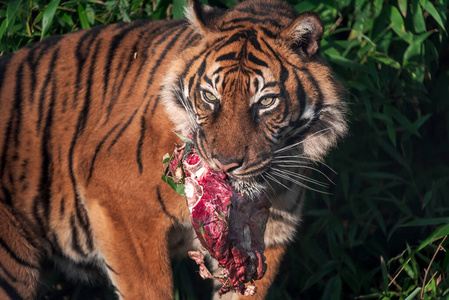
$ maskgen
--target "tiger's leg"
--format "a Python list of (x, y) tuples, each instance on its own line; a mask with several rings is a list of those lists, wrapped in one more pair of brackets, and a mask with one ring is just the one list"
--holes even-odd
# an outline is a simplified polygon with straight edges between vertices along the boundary
[[(168, 247), (167, 233), (171, 225), (170, 220), (165, 220), (160, 214), (150, 227), (139, 218), (139, 212), (129, 212), (125, 216), (95, 203), (89, 206), (90, 217), (96, 220), (92, 226), (106, 264), (107, 272), (120, 297), (124, 299), (173, 299), (173, 284)], [(134, 216), (130, 220), (127, 216)]]
[(0, 201), (0, 299), (34, 299), (36, 294), (36, 290), (39, 277), (40, 259), (40, 252), (37, 240), (32, 233), (25, 231), (16, 217), (12, 215), (10, 208)]

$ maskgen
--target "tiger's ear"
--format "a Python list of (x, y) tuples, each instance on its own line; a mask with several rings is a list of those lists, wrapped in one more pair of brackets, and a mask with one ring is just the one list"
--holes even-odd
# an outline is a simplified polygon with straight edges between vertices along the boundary
[(213, 7), (202, 3), (197, 0), (189, 0), (189, 4), (185, 11), (186, 16), (191, 25), (197, 33), (201, 34), (203, 37), (210, 33), (216, 32), (218, 31), (217, 22), (219, 18), (223, 15), (225, 11), (219, 8)]
[(297, 17), (290, 25), (281, 32), (280, 37), (289, 44), (289, 46), (310, 58), (314, 56), (318, 51), (320, 47), (321, 38), (324, 31), (324, 27), (318, 14), (313, 12), (304, 12)]

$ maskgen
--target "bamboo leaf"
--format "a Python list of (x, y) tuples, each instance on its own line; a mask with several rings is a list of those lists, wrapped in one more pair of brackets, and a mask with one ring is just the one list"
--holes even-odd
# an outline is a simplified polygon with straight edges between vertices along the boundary
[(17, 11), (20, 6), (22, 2), (22, 0), (11, 0), (13, 1), (9, 1), (6, 11), (6, 26), (8, 26), (11, 21), (16, 15)]
[(187, 0), (173, 0), (173, 7), (172, 12), (174, 20), (175, 19), (179, 19), (184, 18), (184, 10), (187, 5)]
[(406, 18), (407, 14), (407, 10), (408, 2), (407, 0), (398, 0), (398, 5), (403, 17)]
[(425, 239), (425, 241), (421, 243), (417, 250), (418, 251), (419, 251), (431, 243), (435, 240), (439, 239), (447, 235), (449, 235), (449, 224), (447, 224), (440, 227), (432, 233), (429, 237)]
[(418, 3), (418, 0), (412, 0), (411, 5), (411, 13), (415, 30), (417, 33), (421, 33), (426, 31), (426, 26), (423, 14), (421, 7)]
[(389, 6), (390, 21), (390, 25), (394, 32), (405, 41), (409, 43), (413, 42), (412, 41), (412, 37), (405, 29), (405, 25), (402, 16), (397, 8), (393, 6)]
[(339, 276), (335, 276), (328, 280), (323, 293), (322, 300), (338, 300), (341, 298), (342, 286), (342, 281), (340, 277)]
[(51, 0), (49, 4), (47, 6), (43, 14), (42, 22), (42, 26), (41, 39), (45, 36), (49, 29), (52, 23), (58, 6), (60, 2), (60, 0)]
[(420, 4), (423, 9), (429, 13), (442, 29), (446, 32), (446, 28), (445, 28), (443, 20), (442, 20), (440, 15), (431, 2), (427, 0), (419, 0)]
[(89, 24), (87, 16), (84, 8), (82, 4), (79, 4), (78, 7), (77, 12), (78, 10), (78, 15), (80, 20), (81, 26), (83, 29), (87, 29), (90, 28), (90, 24)]
[(411, 300), (415, 299), (415, 298), (421, 290), (422, 289), (421, 287), (417, 287), (412, 294), (411, 294), (404, 300)]

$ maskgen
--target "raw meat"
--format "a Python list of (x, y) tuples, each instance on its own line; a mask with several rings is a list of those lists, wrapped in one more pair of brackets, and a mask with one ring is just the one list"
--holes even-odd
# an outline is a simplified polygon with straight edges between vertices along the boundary
[(254, 199), (246, 199), (240, 194), (235, 192), (226, 178), (226, 174), (210, 168), (199, 156), (193, 148), (189, 154), (184, 154), (184, 146), (175, 148), (175, 157), (170, 163), (171, 174), (179, 174), (181, 162), (184, 173), (184, 191), (191, 214), (192, 224), (202, 245), (217, 261), (222, 270), (222, 276), (216, 278), (209, 272), (204, 264), (204, 255), (199, 251), (189, 251), (189, 256), (196, 261), (200, 268), (200, 275), (204, 278), (214, 278), (220, 280), (223, 284), (220, 295), (233, 290), (245, 295), (252, 295), (257, 291), (254, 285), (245, 286), (246, 283), (261, 279), (265, 274), (267, 267), (263, 253), (264, 249), (264, 234), (270, 206), (270, 201), (261, 196)]

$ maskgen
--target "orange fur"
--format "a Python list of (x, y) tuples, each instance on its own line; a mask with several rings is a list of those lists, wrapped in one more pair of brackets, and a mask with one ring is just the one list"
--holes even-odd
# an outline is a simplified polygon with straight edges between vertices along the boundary
[[(317, 54), (322, 31), (318, 16), (311, 14), (298, 16), (288, 5), (274, 0), (250, 0), (225, 13), (196, 3), (188, 12), (189, 21), (141, 21), (129, 24), (114, 24), (52, 38), (0, 59), (0, 221), (0, 298), (33, 299), (42, 258), (68, 259), (73, 266), (93, 265), (106, 275), (124, 299), (172, 299), (173, 284), (169, 258), (169, 233), (179, 228), (190, 230), (190, 216), (184, 199), (160, 180), (163, 154), (172, 151), (177, 139), (172, 130), (185, 134), (193, 133), (197, 150), (212, 167), (218, 168), (211, 158), (240, 166), (228, 172), (236, 189), (251, 196), (263, 189), (274, 202), (265, 237), (268, 273), (259, 284), (259, 298), (264, 298), (274, 277), (287, 242), (292, 239), (300, 216), (303, 188), (270, 171), (280, 154), (302, 154), (307, 162), (320, 160), (346, 131), (345, 113), (341, 88), (330, 70)], [(216, 94), (219, 103), (210, 103), (200, 97), (203, 87)], [(273, 104), (262, 106), (260, 100), (272, 96)], [(304, 170), (292, 164), (292, 174), (304, 174)], [(193, 110), (189, 115), (181, 101)]]

